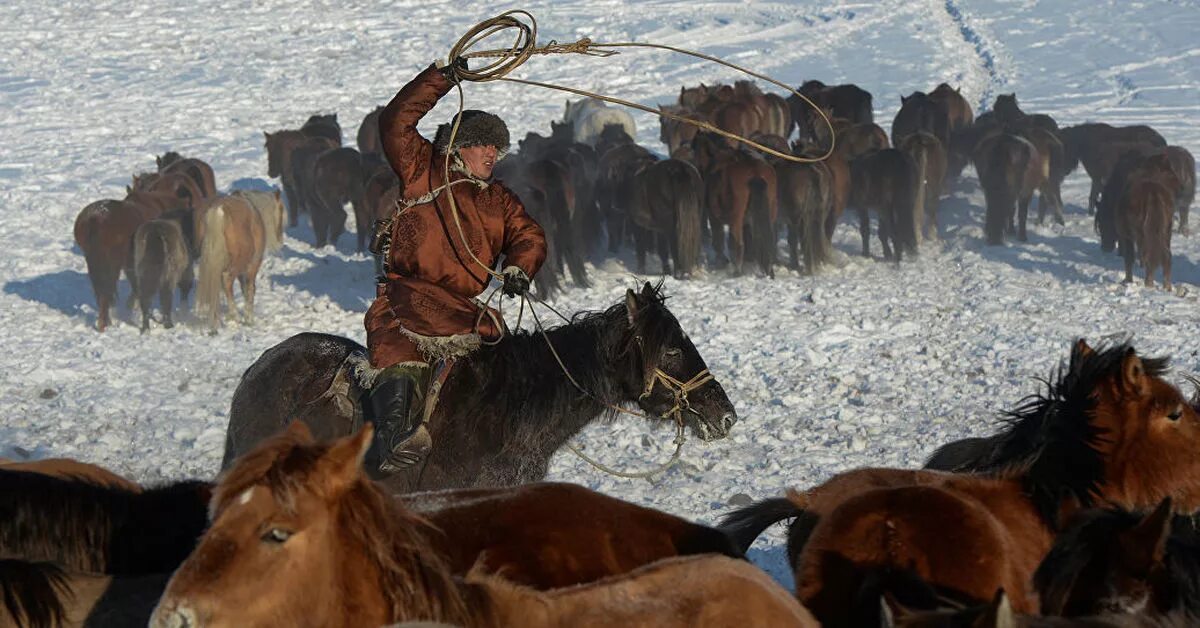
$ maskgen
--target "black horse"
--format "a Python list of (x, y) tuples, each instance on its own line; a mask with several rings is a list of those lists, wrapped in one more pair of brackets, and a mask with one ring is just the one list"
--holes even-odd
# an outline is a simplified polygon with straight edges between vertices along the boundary
[[(624, 300), (604, 311), (576, 315), (571, 323), (547, 331), (547, 337), (579, 387), (572, 383), (539, 333), (512, 331), (494, 346), (485, 346), (455, 364), (441, 391), (440, 399), (428, 423), (435, 447), (423, 467), (381, 478), (392, 491), (460, 487), (511, 486), (544, 478), (551, 456), (588, 424), (602, 416), (615, 419), (617, 405), (634, 400), (650, 416), (664, 416), (682, 406), (681, 419), (704, 441), (725, 437), (737, 416), (720, 383), (710, 380), (678, 398), (679, 382), (697, 381), (707, 372), (705, 362), (666, 306), (658, 290), (647, 282), (641, 292), (628, 291)], [(244, 374), (233, 396), (223, 467), (294, 419), (305, 421), (319, 440), (353, 433), (362, 422), (360, 399), (368, 387), (370, 374), (365, 348), (347, 338), (305, 332), (266, 351)]]

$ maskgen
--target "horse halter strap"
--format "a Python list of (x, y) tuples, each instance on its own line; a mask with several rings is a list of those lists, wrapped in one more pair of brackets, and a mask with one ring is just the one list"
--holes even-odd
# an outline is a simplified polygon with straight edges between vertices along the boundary
[(699, 415), (697, 411), (692, 408), (687, 394), (716, 379), (706, 367), (684, 383), (665, 372), (656, 366), (638, 400), (644, 399), (652, 393), (657, 383), (661, 382), (671, 393), (674, 399), (674, 405), (662, 418), (673, 418), (678, 423), (682, 424), (683, 420), (682, 415), (684, 411)]

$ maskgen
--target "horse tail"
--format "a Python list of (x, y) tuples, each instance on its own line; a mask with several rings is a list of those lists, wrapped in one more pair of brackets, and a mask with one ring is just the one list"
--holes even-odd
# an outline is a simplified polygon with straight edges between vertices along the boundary
[(917, 236), (916, 208), (917, 190), (919, 186), (916, 178), (918, 174), (915, 161), (905, 159), (905, 166), (898, 190), (892, 194), (892, 208), (893, 236), (896, 247), (897, 261), (900, 257), (899, 253), (902, 248), (912, 254), (916, 254), (918, 241)]
[(690, 164), (682, 163), (682, 176), (675, 178), (674, 203), (676, 248), (677, 248), (675, 273), (680, 277), (689, 276), (698, 264), (702, 246), (701, 241), (701, 209), (703, 184), (697, 171)]
[(55, 564), (43, 562), (36, 563), (0, 558), (0, 592), (7, 614), (16, 626), (43, 627), (59, 626), (65, 624), (67, 613), (62, 600), (72, 595), (65, 571)]
[(157, 221), (151, 221), (140, 226), (135, 234), (134, 251), (135, 264), (134, 265), (138, 288), (138, 300), (144, 318), (152, 307), (153, 297), (166, 282), (169, 271), (167, 267), (170, 256), (165, 236)]
[(737, 510), (725, 516), (717, 527), (727, 534), (738, 549), (745, 553), (757, 538), (771, 525), (786, 519), (801, 517), (806, 512), (798, 503), (786, 497), (781, 497), (764, 500)]
[(569, 188), (569, 183), (566, 179), (569, 175), (565, 168), (555, 162), (550, 162), (553, 166), (547, 177), (546, 202), (556, 217), (556, 234), (557, 246), (576, 285), (585, 288), (589, 286), (586, 269), (581, 251), (583, 247), (579, 231), (574, 227), (576, 215), (573, 189)]
[(751, 222), (751, 235), (753, 247), (753, 253), (759, 264), (762, 271), (768, 276), (773, 277), (773, 267), (776, 261), (777, 251), (775, 230), (771, 220), (769, 200), (767, 194), (767, 183), (762, 177), (756, 176), (749, 181), (749, 196), (747, 212)]
[(199, 264), (199, 275), (196, 293), (196, 305), (198, 313), (209, 318), (212, 326), (216, 327), (218, 321), (223, 283), (223, 274), (230, 261), (224, 230), (225, 224), (225, 208), (219, 204), (207, 210), (203, 219), (205, 223), (205, 232)]
[(913, 219), (916, 228), (914, 234), (915, 242), (919, 243), (923, 234), (922, 229), (928, 219), (925, 213), (928, 204), (925, 196), (929, 193), (927, 183), (929, 147), (923, 142), (915, 142), (915, 154), (913, 155), (916, 167), (916, 183), (913, 204)]
[(830, 242), (827, 236), (825, 223), (832, 206), (832, 172), (823, 164), (816, 164), (809, 169), (812, 178), (805, 201), (803, 233), (806, 259), (808, 272), (814, 273), (816, 268), (829, 262), (831, 258)]

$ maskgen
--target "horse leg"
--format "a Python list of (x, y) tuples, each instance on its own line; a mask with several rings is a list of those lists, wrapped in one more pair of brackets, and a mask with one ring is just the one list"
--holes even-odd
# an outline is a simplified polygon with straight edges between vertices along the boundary
[(1125, 271), (1125, 277), (1122, 283), (1133, 283), (1133, 278), (1132, 271), (1134, 260), (1134, 248), (1132, 242), (1127, 238), (1120, 238), (1120, 243), (1121, 253), (1124, 259)]
[(1028, 194), (1023, 194), (1018, 202), (1018, 239), (1023, 242), (1028, 240), (1026, 229), (1028, 210), (1033, 197), (1033, 190), (1030, 190)]
[(724, 225), (710, 216), (708, 220), (710, 224), (710, 229), (711, 243), (714, 250), (714, 265), (719, 268), (725, 266), (729, 261), (725, 251), (725, 238)]
[[(673, 229), (668, 233), (660, 233), (656, 234), (658, 248), (658, 252), (661, 262), (663, 275), (669, 276), (673, 276), (670, 258), (671, 258), (671, 250), (675, 241), (674, 237), (668, 237), (674, 235)], [(678, 262), (677, 256), (675, 261)]]
[(227, 271), (222, 274), (223, 288), (227, 304), (228, 312), (232, 318), (237, 316), (237, 309), (235, 304), (233, 292), (234, 276), (233, 271)]
[(293, 228), (298, 225), (299, 203), (299, 193), (294, 183), (290, 180), (290, 176), (281, 176), (283, 187), (285, 204), (287, 209), (288, 221), (288, 226)]
[(193, 266), (189, 263), (184, 270), (183, 274), (178, 284), (180, 295), (180, 301), (181, 305), (186, 306), (190, 293), (193, 288), (195, 280)]
[[(169, 329), (174, 326), (172, 317), (173, 307), (174, 287), (168, 284), (161, 287), (159, 291), (159, 298), (163, 319), (163, 327)], [(145, 320), (149, 318), (144, 314)]]
[(644, 275), (646, 271), (646, 265), (645, 261), (647, 245), (646, 240), (648, 236), (648, 231), (640, 227), (635, 227), (634, 235), (638, 274)]
[(1179, 233), (1185, 236), (1189, 235), (1188, 218), (1190, 206), (1186, 199), (1181, 199), (1178, 203), (1178, 211), (1180, 219), (1179, 229)]
[(1099, 196), (1103, 187), (1104, 180), (1096, 178), (1092, 178), (1088, 204), (1088, 215), (1090, 216), (1095, 214), (1097, 209)]
[(309, 210), (315, 239), (315, 247), (319, 249), (324, 247), (327, 243), (327, 229), (328, 231), (326, 207), (319, 200), (310, 206)]
[[(882, 247), (885, 260), (893, 260), (899, 263), (902, 249), (900, 244), (895, 238), (892, 220), (892, 215), (890, 211), (882, 210), (879, 213), (879, 221), (878, 232)], [(894, 251), (890, 243), (895, 243)]]
[(1169, 292), (1172, 288), (1171, 279), (1171, 269), (1172, 259), (1170, 247), (1170, 242), (1171, 230), (1168, 226), (1167, 233), (1167, 239), (1165, 249), (1160, 253), (1161, 257), (1161, 262), (1163, 269), (1164, 290)]
[(859, 218), (859, 227), (862, 243), (863, 257), (870, 257), (870, 251), (869, 238), (870, 226), (868, 209), (864, 206), (858, 208)]
[(745, 250), (745, 236), (746, 226), (743, 218), (740, 225), (735, 223), (730, 225), (729, 231), (731, 260), (732, 260), (734, 276), (741, 276), (743, 271), (744, 256)]
[(247, 274), (242, 274), (237, 277), (243, 294), (244, 308), (244, 315), (243, 317), (245, 324), (250, 325), (254, 324), (254, 298), (256, 286), (252, 278)]
[(1061, 192), (1061, 180), (1052, 183), (1052, 198), (1055, 222), (1061, 226), (1065, 226), (1064, 207)]
[[(799, 271), (800, 267), (798, 248), (799, 232), (799, 226), (797, 222), (791, 221), (788, 225), (788, 233), (787, 238), (788, 242), (790, 263), (789, 268)], [(808, 256), (808, 251), (806, 251), (806, 259)]]

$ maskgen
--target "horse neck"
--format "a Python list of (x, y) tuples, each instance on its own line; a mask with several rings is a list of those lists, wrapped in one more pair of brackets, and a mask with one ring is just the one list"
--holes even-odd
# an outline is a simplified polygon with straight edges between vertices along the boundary
[[(631, 363), (631, 355), (605, 355), (617, 351), (622, 321), (607, 320), (580, 324), (569, 324), (546, 332), (548, 342), (556, 348), (553, 353), (548, 346), (545, 351), (548, 362), (543, 372), (563, 374), (558, 385), (535, 391), (535, 397), (539, 391), (560, 406), (572, 405), (579, 408), (574, 421), (569, 421), (561, 427), (570, 429), (569, 437), (580, 430), (606, 410), (615, 412), (614, 408), (627, 400), (631, 382), (625, 380), (622, 375), (639, 370)], [(572, 347), (569, 351), (562, 351), (563, 346)]]

